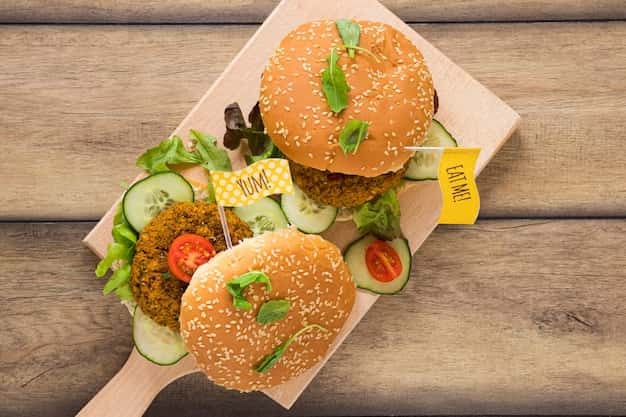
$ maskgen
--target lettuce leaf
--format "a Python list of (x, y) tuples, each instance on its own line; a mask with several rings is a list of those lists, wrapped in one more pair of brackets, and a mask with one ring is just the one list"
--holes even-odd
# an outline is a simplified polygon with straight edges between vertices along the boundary
[(116, 295), (122, 300), (131, 300), (133, 299), (129, 284), (132, 259), (135, 252), (135, 246), (137, 239), (137, 234), (130, 226), (123, 214), (121, 202), (116, 211), (114, 218), (114, 224), (112, 232), (113, 242), (108, 247), (106, 256), (98, 263), (95, 273), (97, 277), (104, 277), (109, 270), (113, 272), (103, 289), (103, 294), (106, 295), (115, 291)]
[(134, 297), (129, 283), (127, 283), (115, 289), (115, 293), (121, 301), (134, 301)]
[(353, 220), (361, 233), (371, 233), (384, 240), (391, 240), (401, 236), (400, 221), (400, 207), (395, 190), (391, 189), (381, 195), (375, 200), (365, 203), (357, 208), (353, 215)]
[(130, 281), (130, 274), (131, 266), (128, 262), (114, 271), (109, 279), (105, 285), (103, 289), (103, 295), (107, 295)]
[(144, 152), (136, 161), (136, 165), (152, 174), (152, 173), (169, 170), (168, 165), (172, 165), (182, 163), (192, 163), (197, 164), (202, 162), (199, 155), (195, 153), (186, 150), (181, 138), (177, 136), (171, 137), (173, 138), (162, 141), (159, 145)]
[(242, 110), (237, 102), (229, 104), (225, 109), (224, 116), (226, 131), (223, 140), (224, 146), (232, 150), (237, 149), (240, 145), (242, 140), (246, 140), (250, 151), (252, 155), (258, 155), (264, 152), (267, 146), (271, 141), (270, 137), (265, 133), (264, 125), (261, 116), (258, 101), (249, 114), (248, 119), (251, 127), (247, 127)]
[(217, 139), (209, 134), (204, 134), (195, 130), (191, 129), (190, 134), (195, 143), (195, 148), (199, 157), (201, 160), (200, 164), (206, 169), (210, 171), (232, 171), (232, 166), (227, 151), (217, 146)]
[[(227, 151), (217, 146), (217, 139), (211, 135), (202, 133), (195, 130), (191, 129), (190, 134), (193, 139), (195, 149), (201, 160), (201, 164), (207, 171), (232, 171), (232, 166)], [(215, 202), (215, 198), (213, 186), (209, 178), (207, 186), (208, 195), (205, 199), (205, 201), (211, 203)]]
[(126, 256), (128, 248), (124, 245), (119, 243), (114, 242), (108, 245), (107, 252), (106, 256), (99, 262), (96, 268), (95, 273), (97, 277), (103, 277), (112, 266), (115, 261), (123, 258)]

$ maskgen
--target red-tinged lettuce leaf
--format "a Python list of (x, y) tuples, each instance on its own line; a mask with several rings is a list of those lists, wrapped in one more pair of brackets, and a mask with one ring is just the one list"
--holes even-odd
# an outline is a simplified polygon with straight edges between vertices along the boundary
[(253, 108), (249, 116), (249, 121), (252, 126), (247, 128), (242, 111), (238, 103), (232, 103), (225, 108), (224, 115), (226, 130), (223, 140), (224, 146), (229, 149), (234, 150), (240, 146), (242, 140), (246, 140), (252, 155), (259, 155), (263, 153), (271, 140), (265, 132), (258, 105), (258, 103)]

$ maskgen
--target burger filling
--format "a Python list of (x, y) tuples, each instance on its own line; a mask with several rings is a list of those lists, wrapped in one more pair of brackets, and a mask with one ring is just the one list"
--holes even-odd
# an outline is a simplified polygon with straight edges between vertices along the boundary
[(356, 175), (350, 175), (320, 170), (302, 165), (290, 160), (290, 168), (293, 179), (297, 186), (310, 198), (324, 204), (339, 208), (350, 208), (359, 206), (377, 197), (393, 187), (398, 185), (406, 170), (406, 165), (400, 170), (373, 177), (364, 177)]

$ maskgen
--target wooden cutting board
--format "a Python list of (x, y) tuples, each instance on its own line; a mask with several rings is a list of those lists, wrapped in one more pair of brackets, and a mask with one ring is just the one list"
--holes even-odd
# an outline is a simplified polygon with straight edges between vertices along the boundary
[[(482, 148), (476, 167), (477, 176), (518, 126), (520, 119), (518, 114), (491, 92), (459, 67), (382, 5), (375, 0), (317, 0), (283, 0), (270, 15), (235, 58), (173, 133), (186, 138), (190, 128), (211, 133), (220, 138), (224, 132), (223, 110), (230, 103), (237, 100), (246, 114), (257, 101), (261, 76), (265, 63), (284, 36), (292, 29), (306, 21), (324, 19), (354, 18), (386, 22), (403, 32), (421, 50), (432, 73), (440, 104), (437, 117), (456, 138), (461, 146)], [(81, 412), (80, 416), (103, 415), (130, 416), (141, 415), (159, 391), (171, 381), (196, 370), (192, 359), (188, 357), (175, 366), (160, 367), (143, 360), (134, 350), (124, 368)], [(441, 207), (441, 198), (438, 182), (419, 182), (401, 194), (402, 227), (414, 253), (436, 227)], [(375, 302), (379, 296), (358, 290), (355, 307), (348, 321), (327, 355), (318, 365), (296, 378), (280, 386), (263, 391), (285, 408), (290, 408), (318, 371)], [(84, 243), (99, 256), (103, 257), (111, 237), (112, 221), (116, 203), (86, 237)], [(324, 236), (342, 248), (358, 235), (351, 221), (335, 224)], [(243, 167), (244, 163), (241, 155), (236, 152), (229, 152), (235, 168)], [(140, 393), (135, 391), (131, 380), (151, 381)], [(201, 181), (205, 177), (202, 171), (192, 170), (182, 174)], [(199, 62), (212, 58), (198, 57)], [(155, 144), (163, 138), (154, 138)]]

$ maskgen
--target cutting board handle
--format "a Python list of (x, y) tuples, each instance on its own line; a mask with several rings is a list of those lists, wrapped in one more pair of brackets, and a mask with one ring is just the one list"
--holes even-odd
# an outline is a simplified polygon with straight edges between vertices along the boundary
[(197, 370), (190, 354), (174, 366), (160, 366), (152, 363), (143, 358), (134, 347), (128, 359), (122, 368), (96, 395), (90, 402), (86, 404), (76, 417), (141, 417), (158, 393), (171, 382), (176, 379)]

